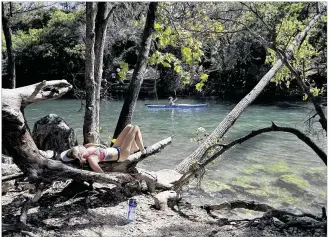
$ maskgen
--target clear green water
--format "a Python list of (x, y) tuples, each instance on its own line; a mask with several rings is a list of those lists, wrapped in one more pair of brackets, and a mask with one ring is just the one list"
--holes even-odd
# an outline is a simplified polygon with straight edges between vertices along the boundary
[[(326, 167), (314, 152), (306, 145), (293, 135), (284, 133), (270, 133), (261, 135), (235, 147), (226, 153), (207, 169), (207, 174), (203, 182), (204, 194), (189, 191), (185, 195), (197, 202), (203, 198), (203, 202), (216, 202), (237, 199), (246, 199), (257, 200), (288, 209), (295, 206), (299, 210), (317, 213), (321, 211), (321, 207), (326, 205), (327, 171)], [(140, 126), (146, 146), (169, 136), (173, 136), (173, 143), (161, 152), (144, 161), (140, 166), (154, 171), (166, 168), (172, 168), (196, 149), (198, 144), (189, 140), (197, 137), (193, 131), (199, 127), (205, 128), (210, 134), (235, 105), (213, 101), (201, 101), (186, 99), (181, 99), (178, 103), (202, 103), (207, 102), (209, 107), (201, 109), (147, 109), (144, 104), (157, 104), (157, 101), (148, 100), (138, 101), (134, 114), (132, 123)], [(287, 108), (283, 108), (275, 106), (251, 105), (236, 122), (226, 135), (228, 141), (242, 136), (256, 129), (271, 125), (271, 120), (281, 126), (291, 126), (306, 132), (307, 127), (303, 124), (312, 111), (312, 106), (305, 104), (295, 104), (298, 106)], [(25, 109), (26, 117), (32, 131), (35, 122), (47, 114), (54, 113), (62, 117), (77, 134), (81, 144), (84, 111), (78, 112), (81, 105), (80, 100), (57, 100), (31, 105)], [(122, 105), (123, 101), (102, 101), (100, 120), (102, 130), (101, 137), (103, 141), (109, 141), (108, 135), (112, 136)], [(313, 134), (314, 141), (326, 151), (326, 136), (321, 133)], [(319, 130), (318, 124), (314, 124), (315, 132)], [(159, 104), (165, 104), (164, 100)]]

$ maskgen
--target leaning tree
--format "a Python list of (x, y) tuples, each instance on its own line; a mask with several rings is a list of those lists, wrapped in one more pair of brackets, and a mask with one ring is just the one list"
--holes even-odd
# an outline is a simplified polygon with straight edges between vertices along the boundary
[[(306, 38), (307, 33), (314, 27), (316, 23), (326, 11), (327, 7), (324, 4), (319, 13), (314, 16), (310, 21), (306, 27), (298, 34), (294, 37), (292, 43), (278, 55), (278, 58), (271, 69), (263, 76), (257, 84), (233, 109), (222, 121), (207, 139), (191, 154), (180, 163), (179, 163), (175, 169), (180, 173), (184, 173), (188, 171), (190, 167), (196, 163), (203, 155), (208, 147), (212, 145), (217, 139), (222, 137), (229, 130), (244, 111), (258, 96), (264, 89), (268, 85), (271, 80), (281, 68), (284, 64), (289, 65), (288, 60), (294, 57), (294, 52), (295, 48), (301, 44)], [(322, 110), (318, 107), (316, 107), (317, 112), (320, 112), (320, 117), (323, 125), (326, 120)], [(273, 42), (271, 46), (269, 44), (265, 39), (261, 39), (261, 41), (268, 45), (268, 46), (278, 50), (275, 46), (275, 42)], [(249, 31), (251, 34), (255, 34), (253, 32)], [(243, 28), (246, 28), (245, 24)], [(259, 38), (261, 36), (255, 36)], [(326, 124), (325, 127), (326, 130)]]

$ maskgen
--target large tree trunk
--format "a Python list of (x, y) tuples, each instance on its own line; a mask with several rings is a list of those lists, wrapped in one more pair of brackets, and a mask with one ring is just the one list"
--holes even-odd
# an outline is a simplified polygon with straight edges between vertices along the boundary
[[(100, 127), (99, 123), (100, 109), (100, 99), (101, 85), (103, 70), (103, 58), (105, 43), (106, 32), (109, 18), (118, 5), (115, 4), (108, 13), (107, 11), (108, 7), (108, 3), (104, 2), (97, 2), (98, 9), (95, 21), (95, 37), (96, 35), (94, 48), (95, 54), (95, 70), (94, 75), (96, 87), (96, 111), (95, 116), (96, 128)], [(99, 139), (98, 141), (93, 141), (99, 143)]]
[[(103, 58), (107, 26), (109, 18), (115, 9), (117, 5), (114, 5), (111, 10), (107, 13), (107, 2), (97, 2), (97, 12), (95, 17), (95, 11), (93, 8), (93, 3), (87, 3), (86, 8), (86, 37), (90, 36), (88, 40), (86, 40), (86, 82), (89, 81), (86, 85), (86, 109), (84, 123), (84, 143), (92, 142), (93, 143), (100, 143), (99, 134), (99, 124), (100, 102), (101, 83), (103, 71)], [(88, 61), (87, 59), (87, 55), (92, 55)], [(93, 83), (92, 87), (90, 87), (92, 81)], [(90, 111), (86, 110), (90, 108)]]
[[(180, 173), (184, 173), (188, 171), (190, 166), (197, 160), (202, 157), (206, 150), (210, 145), (214, 144), (216, 139), (221, 137), (232, 127), (235, 122), (243, 112), (256, 98), (260, 94), (276, 73), (283, 65), (283, 60), (279, 59), (271, 69), (267, 73), (258, 83), (252, 90), (252, 91), (243, 98), (234, 108), (222, 121), (218, 126), (212, 133), (195, 151), (176, 166), (175, 170)], [(308, 31), (313, 27), (316, 22), (322, 15), (323, 11), (317, 15), (312, 19), (307, 27), (301, 32), (296, 36), (293, 42), (290, 46), (285, 53), (286, 58), (290, 59), (293, 55), (293, 49), (303, 41)]]
[(92, 142), (96, 140), (97, 132), (97, 128), (95, 123), (96, 103), (96, 97), (95, 95), (96, 91), (96, 87), (94, 77), (94, 67), (95, 55), (94, 51), (95, 35), (94, 31), (95, 25), (95, 11), (93, 2), (87, 2), (86, 5), (86, 48), (85, 55), (86, 53), (85, 70), (85, 77), (86, 99), (86, 104), (84, 120), (83, 129), (84, 143)]
[(133, 116), (133, 112), (135, 107), (138, 96), (143, 80), (146, 69), (152, 38), (152, 34), (154, 29), (155, 17), (156, 12), (158, 3), (156, 2), (151, 2), (149, 5), (148, 12), (145, 25), (137, 63), (135, 67), (125, 100), (118, 121), (113, 137), (116, 138), (124, 128), (128, 124), (130, 124)]
[(15, 61), (15, 57), (12, 45), (11, 30), (9, 26), (9, 20), (5, 13), (4, 7), (4, 3), (2, 1), (2, 24), (5, 40), (8, 59), (7, 64), (8, 62), (7, 68), (8, 78), (9, 80), (8, 87), (12, 89), (15, 88), (16, 88), (16, 76)]

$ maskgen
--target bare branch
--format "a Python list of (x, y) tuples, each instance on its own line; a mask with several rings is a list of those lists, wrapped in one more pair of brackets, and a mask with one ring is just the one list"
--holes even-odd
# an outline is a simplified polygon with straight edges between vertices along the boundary
[(15, 179), (21, 178), (26, 176), (23, 174), (25, 173), (21, 172), (19, 173), (10, 175), (2, 177), (1, 181), (3, 182), (8, 181)]
[[(118, 4), (115, 4), (111, 9), (106, 17), (105, 22), (109, 22), (108, 21), (110, 17), (114, 11), (118, 6)], [(124, 2), (123, 5), (125, 6)]]
[(280, 127), (276, 125), (276, 124), (272, 122), (272, 126), (260, 129), (253, 131), (249, 134), (233, 141), (228, 144), (221, 144), (217, 143), (207, 148), (202, 157), (201, 160), (205, 157), (210, 150), (216, 148), (220, 147), (220, 150), (216, 151), (212, 156), (201, 164), (197, 164), (196, 168), (193, 168), (188, 171), (181, 177), (179, 181), (177, 181), (174, 187), (174, 190), (178, 190), (193, 176), (200, 170), (204, 168), (211, 162), (217, 158), (232, 147), (236, 145), (244, 142), (249, 139), (266, 132), (278, 132), (276, 131), (292, 133), (297, 136), (301, 140), (314, 150), (324, 163), (327, 165), (327, 156), (325, 152), (320, 148), (307, 136), (298, 130), (294, 128), (286, 127)]
[(327, 118), (326, 118), (322, 109), (320, 105), (316, 100), (316, 97), (310, 92), (310, 88), (305, 84), (304, 80), (297, 71), (290, 63), (285, 53), (278, 49), (275, 49), (278, 54), (282, 59), (285, 64), (290, 71), (295, 77), (298, 83), (302, 89), (304, 93), (308, 95), (314, 106), (316, 111), (320, 118), (319, 121), (322, 127), (326, 132), (327, 130)]

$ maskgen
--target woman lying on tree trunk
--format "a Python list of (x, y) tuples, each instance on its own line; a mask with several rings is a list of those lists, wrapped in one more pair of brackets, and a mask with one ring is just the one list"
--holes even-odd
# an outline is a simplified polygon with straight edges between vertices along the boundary
[(142, 135), (140, 130), (138, 126), (134, 126), (129, 123), (119, 135), (115, 142), (113, 146), (107, 148), (93, 144), (87, 144), (84, 146), (76, 146), (72, 148), (61, 153), (61, 159), (66, 162), (71, 161), (75, 159), (79, 160), (82, 165), (88, 162), (93, 171), (98, 172), (104, 172), (98, 164), (101, 161), (123, 161), (127, 159), (131, 153), (131, 151), (135, 151), (139, 148), (143, 155), (146, 151), (143, 145)]

